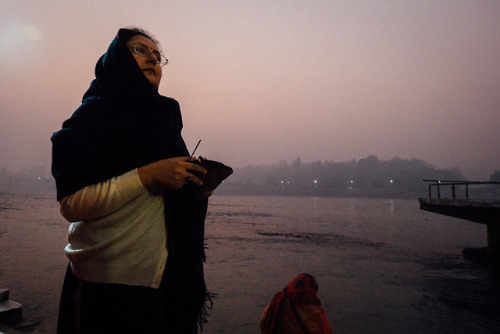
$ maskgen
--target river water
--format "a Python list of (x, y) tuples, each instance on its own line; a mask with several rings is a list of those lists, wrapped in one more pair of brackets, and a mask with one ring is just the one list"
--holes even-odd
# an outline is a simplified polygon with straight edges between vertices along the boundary
[[(270, 299), (300, 272), (312, 273), (319, 285), (318, 293), (335, 333), (500, 333), (500, 285), (497, 275), (488, 268), (465, 260), (461, 255), (462, 248), (486, 246), (486, 227), (480, 224), (421, 211), (416, 200), (365, 199), (301, 197), (215, 196), (211, 197), (206, 224), (207, 246), (206, 281), (209, 289), (218, 295), (204, 333), (259, 333), (259, 317)], [(54, 193), (0, 193), (0, 285), (11, 289), (11, 299), (23, 303), (23, 316), (38, 332), (54, 334), (59, 296), (67, 261), (63, 252), (68, 224), (59, 214)]]

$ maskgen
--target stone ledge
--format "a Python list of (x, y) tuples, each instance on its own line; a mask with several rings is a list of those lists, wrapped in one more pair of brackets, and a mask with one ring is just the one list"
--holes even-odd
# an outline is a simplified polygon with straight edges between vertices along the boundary
[(0, 302), (1, 302), (5, 301), (9, 299), (9, 289), (1, 287), (0, 288)]
[(22, 320), (22, 305), (19, 303), (11, 300), (7, 300), (0, 303), (0, 322), (14, 322)]

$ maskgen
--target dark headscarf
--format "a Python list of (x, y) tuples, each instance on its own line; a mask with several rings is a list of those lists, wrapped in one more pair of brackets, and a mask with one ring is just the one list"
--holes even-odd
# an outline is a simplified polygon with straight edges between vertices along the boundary
[[(63, 123), (62, 129), (52, 135), (51, 139), (53, 144), (52, 173), (56, 181), (58, 201), (86, 186), (98, 183), (160, 159), (189, 155), (181, 134), (182, 122), (179, 104), (174, 99), (161, 96), (144, 76), (125, 43), (136, 33), (127, 29), (120, 29), (107, 51), (97, 62), (95, 70), (96, 77), (85, 94), (81, 105), (68, 120)], [(168, 250), (169, 254), (164, 282), (168, 282), (165, 297), (170, 304), (169, 315), (172, 322), (178, 322), (173, 332), (187, 333), (196, 331), (196, 324), (206, 322), (205, 302), (210, 300), (203, 278), (204, 244), (204, 222), (208, 201), (193, 201), (188, 188), (179, 191), (165, 190), (164, 195)]]
[(157, 160), (177, 156), (187, 156), (188, 152), (181, 135), (182, 121), (178, 103), (173, 99), (161, 96), (147, 80), (123, 41), (129, 39), (130, 30), (121, 29), (107, 51), (98, 61), (95, 70), (96, 77), (85, 94), (81, 105), (70, 118), (63, 123), (62, 129), (54, 134), (51, 139), (53, 143), (52, 172), (56, 182), (58, 200), (86, 186), (97, 183)]

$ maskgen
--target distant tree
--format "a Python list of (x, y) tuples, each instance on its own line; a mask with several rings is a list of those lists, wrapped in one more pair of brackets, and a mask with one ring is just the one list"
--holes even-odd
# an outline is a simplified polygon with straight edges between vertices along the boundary
[(490, 177), (490, 181), (493, 182), (500, 182), (500, 170), (496, 170)]
[(293, 165), (295, 169), (299, 169), (301, 166), (301, 159), (299, 156), (298, 159), (297, 157), (293, 163), (292, 161), (292, 165)]

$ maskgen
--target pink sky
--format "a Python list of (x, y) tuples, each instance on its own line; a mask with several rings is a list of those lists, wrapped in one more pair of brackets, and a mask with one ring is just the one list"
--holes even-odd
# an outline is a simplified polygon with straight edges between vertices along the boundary
[(49, 170), (51, 153), (50, 136), (77, 107), (93, 76), (94, 67), (120, 27), (135, 25), (147, 29), (159, 39), (170, 62), (165, 68), (160, 92), (180, 101), (185, 124), (184, 137), (191, 151), (201, 138), (198, 154), (222, 161), (234, 167), (292, 161), (299, 156), (304, 163), (318, 160), (339, 162), (376, 155), (383, 160), (395, 157), (422, 159), (439, 168), (457, 167), (470, 179), (487, 179), (500, 165), (500, 1), (425, 0), (415, 1), (162, 1), (47, 1), (3, 0), (0, 5), (0, 165), (14, 171), (21, 167), (42, 166)]

